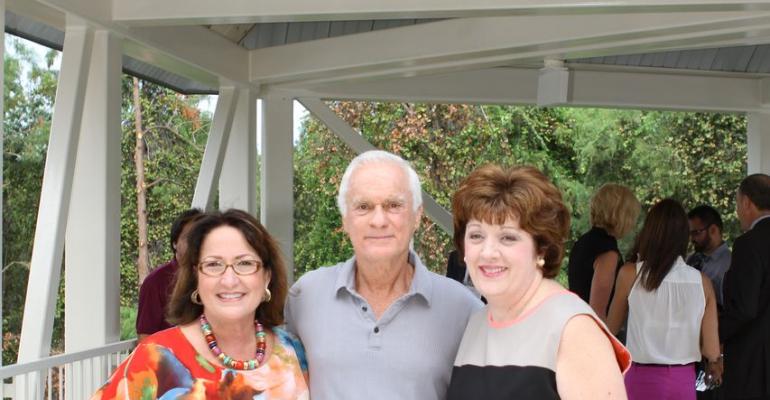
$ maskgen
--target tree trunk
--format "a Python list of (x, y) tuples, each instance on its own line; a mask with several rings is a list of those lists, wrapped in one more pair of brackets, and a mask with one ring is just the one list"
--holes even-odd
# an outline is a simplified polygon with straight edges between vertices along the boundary
[(136, 172), (136, 198), (138, 245), (138, 254), (137, 265), (138, 279), (140, 286), (149, 272), (148, 233), (146, 205), (146, 186), (144, 166), (144, 162), (145, 146), (143, 138), (142, 116), (139, 89), (139, 80), (133, 77), (133, 95), (135, 126), (135, 135), (136, 137), (134, 155), (134, 161)]

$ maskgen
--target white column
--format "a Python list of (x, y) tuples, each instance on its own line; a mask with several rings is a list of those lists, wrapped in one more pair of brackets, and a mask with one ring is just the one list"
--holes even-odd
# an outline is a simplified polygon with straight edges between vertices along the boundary
[(288, 280), (292, 283), (294, 274), (293, 249), (294, 234), (293, 229), (293, 212), (294, 208), (293, 187), (293, 102), (291, 98), (279, 96), (270, 96), (262, 99), (261, 164), (260, 196), (261, 200), (260, 217), (262, 223), (271, 234), (279, 241), (286, 263)]
[[(0, 96), (0, 155), (4, 153), (4, 96)], [(4, 332), (3, 315), (2, 311), (3, 307), (3, 279), (2, 272), (0, 272), (0, 337), (4, 337)], [(5, 27), (5, 0), (0, 0), (0, 26)], [(0, 229), (0, 268), (4, 268), (3, 240), (2, 229)], [(0, 93), (4, 93), (4, 63), (0, 63)], [(4, 60), (4, 28), (0, 33), (0, 60)], [(0, 188), (2, 188), (4, 180), (3, 176), (4, 166), (2, 157), (0, 157)], [(4, 204), (2, 193), (0, 191), (0, 216), (3, 215)], [(0, 398), (4, 398), (4, 384), (0, 381)], [(2, 347), (0, 347), (0, 366), (2, 365), (3, 353)]]
[[(75, 352), (115, 342), (120, 339), (120, 214), (121, 144), (121, 67), (122, 41), (110, 32), (101, 30), (95, 32), (76, 160), (65, 243), (65, 351)], [(67, 384), (68, 398), (85, 398), (91, 393), (77, 393), (83, 386)], [(93, 381), (102, 382), (107, 379), (102, 368), (93, 368)], [(76, 382), (71, 378), (68, 383)]]
[(23, 362), (35, 360), (49, 355), (52, 333), (67, 219), (84, 101), (86, 78), (88, 74), (93, 35), (92, 29), (68, 19), (54, 108), (35, 233), (22, 327), (18, 361)]
[(256, 193), (257, 175), (256, 108), (256, 97), (253, 91), (248, 89), (242, 89), (238, 95), (235, 113), (219, 180), (219, 208), (223, 210), (230, 208), (238, 208), (247, 211), (253, 215), (257, 214), (257, 202)]
[(747, 117), (748, 121), (747, 132), (748, 174), (760, 173), (770, 174), (770, 113), (756, 113), (748, 113)]
[(214, 201), (216, 185), (219, 179), (233, 121), (238, 89), (230, 86), (220, 87), (217, 103), (198, 177), (191, 207), (199, 208), (203, 210), (211, 210)]

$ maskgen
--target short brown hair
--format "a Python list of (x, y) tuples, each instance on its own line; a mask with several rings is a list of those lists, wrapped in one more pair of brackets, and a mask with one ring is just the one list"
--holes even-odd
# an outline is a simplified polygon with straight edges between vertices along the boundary
[(598, 227), (605, 229), (608, 233), (616, 238), (620, 239), (633, 229), (641, 208), (640, 204), (632, 190), (625, 186), (612, 183), (608, 183), (601, 186), (591, 198), (590, 209), (590, 220), (592, 225)]
[(287, 292), (286, 268), (277, 243), (267, 231), (253, 216), (242, 210), (230, 209), (224, 212), (208, 212), (195, 221), (187, 237), (188, 248), (181, 258), (167, 312), (167, 318), (171, 323), (179, 325), (193, 322), (203, 311), (203, 306), (192, 302), (191, 295), (198, 285), (198, 273), (197, 266), (200, 260), (200, 250), (207, 235), (216, 228), (223, 226), (230, 226), (241, 232), (249, 245), (255, 250), (261, 259), (264, 267), (271, 275), (268, 287), (272, 296), (270, 302), (262, 302), (255, 311), (255, 316), (267, 329), (284, 323), (283, 313)]
[(570, 214), (563, 201), (561, 193), (540, 170), (530, 166), (520, 166), (505, 169), (499, 166), (490, 164), (478, 168), (463, 180), (452, 201), (454, 224), (454, 241), (457, 249), (464, 255), (464, 240), (467, 223), (472, 219), (494, 224), (503, 224), (509, 217), (517, 220), (521, 228), (534, 237), (536, 250), (544, 255), (543, 277), (554, 278), (558, 273), (564, 252), (564, 242), (568, 235), (570, 223)]

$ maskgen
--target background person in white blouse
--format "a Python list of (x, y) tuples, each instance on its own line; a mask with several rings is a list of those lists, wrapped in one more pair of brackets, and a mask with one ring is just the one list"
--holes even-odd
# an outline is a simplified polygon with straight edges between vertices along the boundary
[(613, 333), (619, 330), (624, 319), (628, 316), (627, 346), (634, 361), (625, 378), (628, 399), (674, 399), (695, 400), (695, 363), (701, 360), (702, 355), (708, 360), (707, 371), (712, 382), (720, 385), (722, 371), (717, 324), (716, 298), (710, 279), (684, 262), (689, 236), (689, 228), (687, 216), (680, 203), (672, 199), (664, 199), (653, 206), (646, 218), (643, 228), (637, 237), (632, 252), (637, 257), (622, 267), (617, 280), (615, 296), (610, 307), (608, 326)]

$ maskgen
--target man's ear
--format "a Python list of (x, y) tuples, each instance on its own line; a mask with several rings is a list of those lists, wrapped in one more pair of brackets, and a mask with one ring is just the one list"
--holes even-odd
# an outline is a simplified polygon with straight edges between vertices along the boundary
[(721, 233), (717, 225), (713, 224), (711, 224), (708, 228), (708, 232), (710, 237), (714, 237), (715, 236), (721, 238)]

